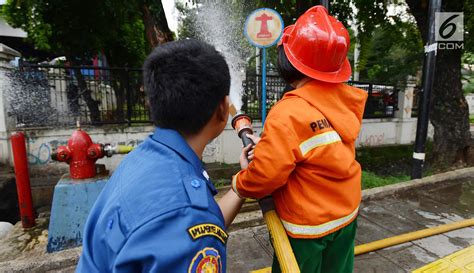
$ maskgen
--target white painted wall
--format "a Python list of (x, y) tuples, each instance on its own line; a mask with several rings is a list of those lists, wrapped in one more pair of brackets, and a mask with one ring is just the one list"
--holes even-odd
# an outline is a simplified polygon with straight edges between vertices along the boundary
[[(24, 132), (27, 138), (27, 144), (28, 162), (33, 169), (44, 167), (52, 168), (54, 164), (66, 164), (51, 161), (51, 154), (58, 146), (65, 145), (75, 128), (69, 128), (67, 129), (29, 129)], [(104, 126), (102, 127), (90, 128), (84, 127), (83, 130), (87, 132), (95, 143), (109, 144), (120, 144), (136, 146), (142, 142), (149, 135), (153, 132), (154, 126), (127, 127), (113, 126)], [(114, 155), (113, 157), (100, 159), (97, 163), (104, 164), (110, 170), (115, 169), (125, 155)], [(10, 164), (12, 159), (10, 156)]]
[[(398, 144), (408, 144), (413, 142), (415, 138), (416, 126), (416, 118), (408, 119), (376, 119), (364, 120), (362, 128), (356, 143), (357, 147), (368, 146), (376, 146)], [(66, 145), (68, 140), (74, 129), (70, 128), (67, 129), (29, 129), (25, 132), (27, 137), (27, 144), (28, 160), (30, 165), (33, 170), (37, 170), (45, 168), (63, 168), (57, 164), (65, 166), (65, 163), (59, 163), (51, 161), (51, 154), (54, 149), (61, 145)], [(100, 128), (82, 128), (89, 134), (95, 143), (102, 143), (121, 144), (137, 146), (154, 131), (154, 126), (126, 127), (119, 128), (115, 125), (113, 126), (104, 126)], [(239, 158), (242, 146), (241, 142), (237, 135), (229, 124), (220, 136), (213, 141), (206, 147), (203, 157), (203, 162), (211, 162), (238, 163)], [(98, 163), (106, 165), (107, 169), (114, 170), (125, 155), (114, 155), (113, 157), (100, 159)], [(253, 125), (257, 134), (261, 133), (261, 124), (259, 123)], [(428, 133), (432, 136), (432, 127)], [(9, 156), (10, 164), (13, 158)]]
[(20, 53), (13, 49), (5, 45), (0, 43), (0, 162), (7, 162), (10, 157), (10, 144), (8, 139), (9, 135), (9, 127), (11, 119), (7, 114), (7, 109), (8, 105), (6, 101), (6, 94), (11, 87), (10, 79), (7, 75), (8, 71), (13, 67), (8, 63), (16, 57), (20, 56)]
[(472, 116), (474, 113), (474, 94), (469, 94), (465, 96), (468, 104), (469, 106), (469, 112)]

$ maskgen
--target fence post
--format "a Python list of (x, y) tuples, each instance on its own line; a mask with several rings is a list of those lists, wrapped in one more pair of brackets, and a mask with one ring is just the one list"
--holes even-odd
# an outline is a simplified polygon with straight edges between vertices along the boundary
[(10, 91), (10, 80), (8, 76), (9, 71), (14, 68), (8, 63), (16, 57), (20, 57), (22, 55), (15, 50), (5, 45), (0, 43), (0, 163), (7, 163), (12, 162), (10, 154), (9, 135), (9, 129), (12, 125), (8, 116), (7, 111), (8, 103), (7, 98), (5, 93)]
[(409, 77), (404, 91), (402, 92), (398, 92), (398, 109), (395, 113), (395, 117), (398, 118), (402, 119), (402, 120), (411, 118), (412, 112), (413, 103), (414, 89), (416, 85), (411, 79), (411, 77)]
[(124, 70), (125, 76), (125, 86), (126, 90), (127, 108), (127, 117), (128, 125), (131, 126), (132, 120), (132, 109), (133, 105), (131, 99), (130, 81), (130, 77), (129, 72), (131, 71), (127, 68), (129, 67), (125, 67), (125, 72)]
[(369, 83), (368, 88), (368, 98), (367, 100), (365, 112), (367, 112), (366, 116), (368, 117), (372, 117), (374, 115), (373, 104), (372, 94), (373, 92), (373, 87), (372, 83)]
[(413, 120), (412, 116), (411, 118), (414, 99), (414, 93), (416, 85), (415, 82), (415, 78), (409, 76), (407, 80), (407, 84), (404, 91), (398, 93), (398, 109), (395, 113), (395, 117), (399, 119), (397, 122), (397, 127), (396, 144), (407, 144), (412, 143)]

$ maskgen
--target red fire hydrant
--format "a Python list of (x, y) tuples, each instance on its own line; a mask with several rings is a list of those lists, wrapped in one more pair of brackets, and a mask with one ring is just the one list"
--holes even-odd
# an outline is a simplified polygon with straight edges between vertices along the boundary
[(129, 146), (119, 145), (113, 146), (109, 144), (101, 144), (93, 143), (89, 135), (84, 131), (79, 128), (69, 138), (67, 146), (59, 146), (53, 153), (51, 157), (54, 160), (68, 163), (70, 167), (70, 176), (74, 179), (82, 179), (91, 178), (96, 175), (96, 167), (95, 163), (97, 160), (106, 156), (110, 157), (114, 154), (122, 154), (130, 152), (134, 147)]

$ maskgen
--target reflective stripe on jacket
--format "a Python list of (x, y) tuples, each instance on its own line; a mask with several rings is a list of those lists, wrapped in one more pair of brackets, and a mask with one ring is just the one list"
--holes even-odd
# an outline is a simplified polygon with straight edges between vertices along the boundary
[(288, 93), (271, 110), (265, 124), (261, 140), (255, 149), (255, 157), (246, 170), (241, 171), (233, 177), (232, 186), (239, 195), (245, 197), (260, 198), (272, 194), (274, 198), (276, 209), (289, 235), (295, 238), (318, 238), (333, 232), (349, 224), (357, 216), (361, 195), (361, 167), (355, 159), (355, 144), (360, 128), (367, 94), (362, 90), (343, 84), (327, 83), (312, 81), (300, 88)]

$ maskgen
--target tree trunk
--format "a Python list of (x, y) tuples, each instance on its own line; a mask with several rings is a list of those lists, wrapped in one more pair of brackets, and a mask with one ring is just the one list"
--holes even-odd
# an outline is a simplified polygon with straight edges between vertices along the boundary
[(115, 71), (110, 71), (113, 76), (111, 80), (112, 85), (116, 98), (116, 104), (117, 102), (116, 108), (114, 112), (116, 116), (112, 119), (115, 121), (119, 121), (121, 122), (125, 121), (125, 87), (126, 89), (125, 85), (126, 79), (125, 81), (126, 74), (125, 76), (126, 71), (119, 70)]
[(151, 48), (153, 48), (159, 45), (173, 40), (173, 34), (170, 30), (168, 26), (164, 10), (161, 1), (154, 1), (151, 3), (149, 3), (153, 1), (144, 1), (142, 7), (143, 19), (145, 27), (145, 32), (147, 40)]
[(468, 105), (462, 90), (461, 77), (461, 50), (439, 50), (437, 55), (435, 79), (430, 110), (430, 115), (431, 121), (435, 129), (433, 153), (433, 163), (440, 165), (441, 164), (467, 163), (470, 138), (470, 133), (469, 112)]
[[(100, 123), (101, 117), (99, 107), (99, 103), (93, 99), (91, 90), (87, 86), (86, 82), (82, 74), (80, 69), (78, 67), (79, 64), (76, 62), (74, 57), (67, 57), (67, 61), (68, 60), (72, 66), (76, 68), (72, 69), (77, 80), (78, 88), (78, 94), (77, 99), (82, 96), (89, 110), (90, 114), (91, 123)], [(69, 56), (71, 55), (66, 55)]]
[[(437, 52), (434, 84), (432, 92), (430, 107), (430, 119), (435, 129), (434, 136), (434, 143), (432, 159), (432, 163), (437, 166), (449, 166), (455, 164), (463, 164), (468, 163), (469, 158), (470, 138), (470, 130), (468, 106), (462, 90), (461, 77), (461, 57), (462, 53), (460, 49), (454, 50), (438, 50)], [(428, 7), (429, 5), (427, 0), (407, 0), (407, 4), (415, 18), (425, 44), (427, 40), (427, 27)], [(445, 0), (442, 5), (441, 11), (446, 12), (459, 12), (463, 10), (463, 1), (459, 0), (455, 1)]]
[(92, 95), (91, 90), (87, 88), (87, 85), (83, 76), (79, 68), (74, 68), (74, 72), (78, 82), (79, 91), (79, 95), (81, 95), (85, 101), (88, 108), (90, 112), (91, 123), (94, 124), (100, 123), (101, 119), (99, 108), (98, 105), (100, 104), (95, 100), (93, 99)]

